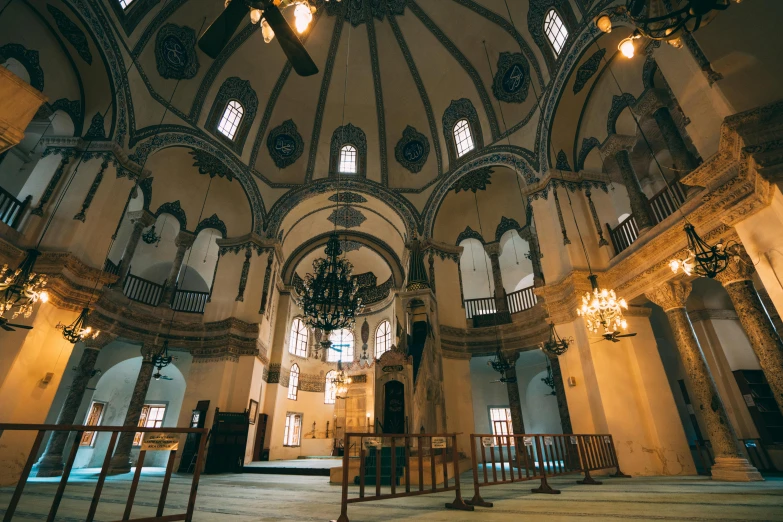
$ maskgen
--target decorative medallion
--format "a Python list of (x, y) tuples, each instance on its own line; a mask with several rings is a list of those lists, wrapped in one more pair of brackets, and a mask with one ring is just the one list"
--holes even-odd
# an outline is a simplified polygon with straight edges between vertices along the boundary
[(493, 83), (493, 92), (496, 98), (502, 101), (513, 103), (521, 103), (526, 99), (530, 82), (529, 65), (527, 59), (520, 53), (514, 53), (502, 52), (499, 57), (496, 72)]
[(197, 74), (199, 67), (198, 57), (195, 51), (196, 33), (192, 28), (169, 23), (163, 26), (157, 34), (155, 46), (155, 55), (158, 73), (165, 79), (191, 79)]
[(366, 318), (365, 318), (361, 328), (361, 337), (363, 345), (362, 349), (365, 351), (367, 350), (367, 345), (369, 338), (369, 325)]
[(350, 206), (345, 206), (335, 210), (332, 213), (327, 219), (335, 225), (350, 228), (359, 227), (367, 218), (358, 210)]
[(297, 129), (297, 125), (290, 119), (284, 122), (279, 126), (271, 130), (267, 139), (267, 148), (275, 164), (279, 168), (284, 168), (292, 164), (302, 155), (304, 148), (303, 140)]
[(91, 65), (92, 61), (92, 56), (89, 48), (88, 41), (84, 33), (67, 15), (57, 8), (50, 4), (47, 4), (47, 9), (54, 19), (57, 26), (64, 37), (75, 49), (79, 55), (87, 64)]
[(352, 251), (356, 251), (360, 249), (363, 245), (363, 244), (357, 241), (351, 240), (341, 240), (340, 242), (341, 248), (345, 254), (346, 253)]
[(84, 137), (87, 140), (93, 141), (98, 140), (106, 140), (105, 131), (104, 118), (100, 113), (96, 113), (92, 118), (90, 126), (87, 131)]
[(352, 192), (341, 192), (338, 194), (334, 194), (327, 199), (332, 202), (349, 203), (363, 203), (367, 202), (367, 199), (360, 195)]
[(233, 180), (233, 174), (230, 169), (226, 167), (224, 163), (214, 156), (200, 149), (194, 149), (189, 152), (194, 158), (193, 166), (197, 167), (200, 174), (209, 175), (212, 179), (216, 176), (220, 177), (224, 177), (231, 181)]
[(461, 191), (471, 191), (475, 193), (479, 190), (486, 190), (487, 185), (491, 184), (490, 178), (493, 171), (491, 167), (483, 167), (470, 172), (455, 182), (452, 187), (457, 194)]
[(408, 125), (403, 132), (402, 138), (400, 139), (395, 147), (395, 157), (400, 164), (412, 173), (416, 173), (420, 172), (426, 162), (429, 152), (430, 147), (426, 136), (419, 132), (413, 127)]
[(573, 87), (573, 93), (576, 94), (581, 91), (590, 79), (597, 71), (606, 52), (606, 49), (602, 48), (597, 51), (579, 67), (576, 73), (576, 78)]
[(557, 155), (556, 160), (556, 164), (555, 168), (564, 171), (571, 171), (570, 164), (569, 166), (567, 156), (563, 150), (560, 150)]
[(343, 15), (345, 20), (349, 22), (355, 27), (368, 21), (367, 16), (368, 14), (377, 19), (382, 21), (386, 15), (403, 15), (407, 0), (367, 0), (367, 10), (365, 10), (365, 0), (345, 0), (339, 1), (317, 0), (316, 5), (318, 9), (325, 8), (328, 15), (333, 16), (338, 16)]

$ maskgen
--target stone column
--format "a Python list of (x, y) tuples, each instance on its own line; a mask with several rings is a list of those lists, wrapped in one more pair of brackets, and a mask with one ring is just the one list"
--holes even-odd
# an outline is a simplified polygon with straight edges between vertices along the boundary
[(494, 287), (494, 295), (498, 312), (508, 312), (508, 307), (506, 299), (506, 293), (504, 289), (499, 261), (500, 249), (500, 244), (496, 242), (485, 245), (485, 250), (490, 258), (493, 279)]
[[(512, 426), (514, 434), (521, 434), (525, 433), (519, 389), (515, 366), (505, 372), (504, 376), (507, 380), (506, 384), (507, 388), (509, 403), (509, 407), (512, 419)], [(519, 357), (519, 352), (506, 356), (509, 363), (515, 363)]]
[(564, 384), (558, 357), (550, 354), (544, 354), (549, 358), (549, 362), (552, 370), (552, 374), (554, 382), (555, 390), (562, 430), (564, 434), (573, 433)]
[(195, 235), (182, 229), (175, 239), (175, 243), (177, 250), (168, 276), (165, 285), (161, 302), (162, 304), (169, 305), (177, 287), (178, 279), (187, 250), (191, 248), (196, 238)]
[(155, 223), (155, 216), (145, 210), (141, 210), (128, 213), (128, 217), (133, 225), (133, 230), (126, 245), (120, 262), (119, 271), (119, 278), (115, 286), (121, 289), (130, 270), (131, 262), (140, 239), (145, 228)]
[(765, 309), (752, 281), (752, 276), (755, 270), (753, 263), (743, 247), (738, 244), (731, 248), (732, 255), (727, 269), (716, 276), (728, 293), (744, 330), (757, 357), (779, 407), (783, 412), (783, 342)]
[(668, 108), (663, 106), (653, 112), (653, 116), (660, 130), (672, 158), (676, 165), (677, 169), (690, 172), (697, 167), (696, 160), (687, 148), (684, 140), (678, 129)]
[(616, 161), (625, 186), (628, 193), (631, 209), (640, 232), (649, 228), (654, 224), (650, 213), (648, 200), (643, 191), (630, 159), (630, 151), (637, 140), (631, 136), (610, 135), (607, 140), (601, 148), (601, 154), (603, 158), (612, 157)]
[(746, 481), (763, 480), (758, 471), (742, 456), (735, 432), (728, 419), (724, 406), (708, 368), (685, 307), (686, 300), (691, 290), (691, 283), (679, 280), (661, 284), (646, 294), (647, 298), (654, 303), (662, 307), (668, 318), (682, 362), (689, 379), (694, 395), (693, 399), (695, 408), (699, 411), (706, 427), (707, 437), (711, 443), (716, 463), (711, 468), (713, 480), (734, 481)]
[[(101, 349), (114, 340), (116, 336), (102, 332), (97, 338), (84, 341), (85, 347), (77, 367), (76, 372), (65, 401), (59, 413), (56, 424), (61, 425), (76, 425), (76, 415), (83, 399), (88, 382), (92, 378), (95, 364)], [(70, 432), (52, 432), (43, 455), (36, 465), (36, 477), (50, 477), (62, 475), (63, 467), (63, 452)]]
[[(161, 349), (153, 344), (146, 344), (141, 347), (142, 361), (141, 366), (130, 401), (123, 425), (127, 427), (136, 427), (138, 424), (153, 372), (152, 356)], [(129, 472), (132, 466), (130, 456), (135, 432), (125, 432), (120, 434), (110, 464), (110, 474), (120, 474)]]

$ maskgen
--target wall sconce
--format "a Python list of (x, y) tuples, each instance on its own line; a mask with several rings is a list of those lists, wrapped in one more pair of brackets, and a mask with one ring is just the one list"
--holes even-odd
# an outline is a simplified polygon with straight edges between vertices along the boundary
[(44, 384), (47, 384), (51, 382), (54, 376), (54, 373), (52, 372), (47, 372), (42, 380), (43, 385)]
[(567, 380), (568, 385), (572, 387), (576, 386), (576, 381), (575, 377), (571, 376), (569, 376)]

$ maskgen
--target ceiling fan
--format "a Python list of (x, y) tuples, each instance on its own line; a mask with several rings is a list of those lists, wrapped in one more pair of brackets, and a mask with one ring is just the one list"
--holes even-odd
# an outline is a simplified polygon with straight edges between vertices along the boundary
[(622, 334), (617, 331), (612, 331), (614, 332), (609, 332), (602, 334), (602, 338), (600, 341), (610, 341), (615, 343), (620, 342), (621, 338), (637, 336), (637, 333), (632, 333)]
[(6, 331), (11, 332), (16, 331), (15, 329), (19, 328), (29, 330), (33, 328), (32, 326), (17, 324), (13, 324), (8, 322), (7, 318), (0, 317), (0, 328)]
[(274, 33), (283, 51), (297, 73), (302, 76), (310, 76), (318, 73), (318, 69), (301, 42), (277, 6), (285, 3), (284, 7), (294, 4), (290, 1), (272, 0), (233, 0), (228, 3), (225, 9), (201, 36), (198, 42), (199, 49), (215, 60), (227, 44), (240, 25), (244, 16), (254, 10), (264, 11), (262, 17)]

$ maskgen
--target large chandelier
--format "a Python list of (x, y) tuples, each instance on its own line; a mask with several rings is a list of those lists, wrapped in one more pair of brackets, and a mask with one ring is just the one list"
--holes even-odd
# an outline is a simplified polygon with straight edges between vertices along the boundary
[(499, 381), (503, 383), (515, 383), (517, 380), (515, 376), (509, 377), (506, 376), (506, 372), (515, 368), (515, 360), (509, 360), (498, 347), (494, 359), (488, 362), (492, 369), (500, 374), (500, 378)]
[(296, 301), (304, 313), (304, 321), (309, 327), (322, 330), (327, 338), (330, 332), (354, 326), (356, 314), (361, 310), (361, 297), (357, 296), (358, 282), (351, 278), (353, 267), (348, 260), (338, 257), (343, 253), (338, 236), (335, 231), (330, 236), (325, 249), (326, 258), (318, 258), (313, 261), (313, 274), (308, 273), (304, 278), (303, 291)]
[(173, 357), (168, 355), (168, 340), (165, 340), (162, 347), (161, 351), (153, 355), (151, 362), (156, 369), (156, 373), (152, 376), (155, 380), (159, 380), (163, 376), (160, 371), (167, 366), (173, 361)]
[(554, 322), (550, 322), (550, 332), (548, 341), (540, 343), (540, 348), (547, 353), (555, 356), (559, 356), (565, 353), (573, 342), (573, 337), (562, 338), (557, 334)]
[(89, 339), (95, 339), (100, 334), (100, 330), (94, 330), (89, 326), (87, 325), (89, 314), (89, 308), (85, 307), (74, 322), (69, 325), (58, 323), (55, 328), (61, 330), (64, 338), (73, 344)]
[(687, 238), (688, 246), (686, 250), (686, 257), (682, 259), (675, 258), (670, 261), (669, 266), (675, 274), (681, 271), (689, 276), (695, 274), (712, 278), (727, 268), (730, 256), (729, 250), (735, 242), (724, 243), (720, 241), (714, 246), (709, 245), (697, 234), (693, 224), (687, 223), (684, 228)]
[(352, 378), (347, 376), (342, 368), (341, 362), (338, 362), (338, 372), (333, 381), (335, 388), (335, 398), (343, 399), (347, 398), (348, 389), (352, 382)]
[(578, 315), (584, 317), (588, 329), (593, 333), (598, 333), (600, 328), (606, 333), (627, 329), (627, 323), (622, 314), (622, 309), (628, 309), (627, 302), (622, 298), (618, 299), (615, 290), (599, 289), (596, 275), (592, 274), (587, 278), (591, 281), (592, 292), (586, 292), (582, 299), (582, 305), (577, 310)]
[(0, 318), (7, 313), (12, 313), (11, 318), (14, 319), (21, 315), (27, 319), (32, 314), (33, 306), (39, 300), (43, 302), (48, 301), (48, 294), (44, 289), (47, 282), (47, 276), (40, 274), (36, 274), (33, 270), (36, 260), (40, 253), (37, 249), (29, 249), (25, 258), (16, 270), (12, 271), (6, 263), (0, 271)]
[[(283, 0), (275, 3), (281, 12), (287, 8), (293, 8), (296, 31), (301, 34), (305, 32), (313, 18), (313, 15), (316, 11), (316, 7), (305, 0)], [(251, 23), (256, 24), (261, 23), (262, 35), (265, 43), (269, 43), (275, 38), (275, 33), (267, 21), (263, 16), (263, 9), (260, 9), (251, 7), (250, 14)], [(226, 0), (226, 8), (231, 2), (231, 0)]]

